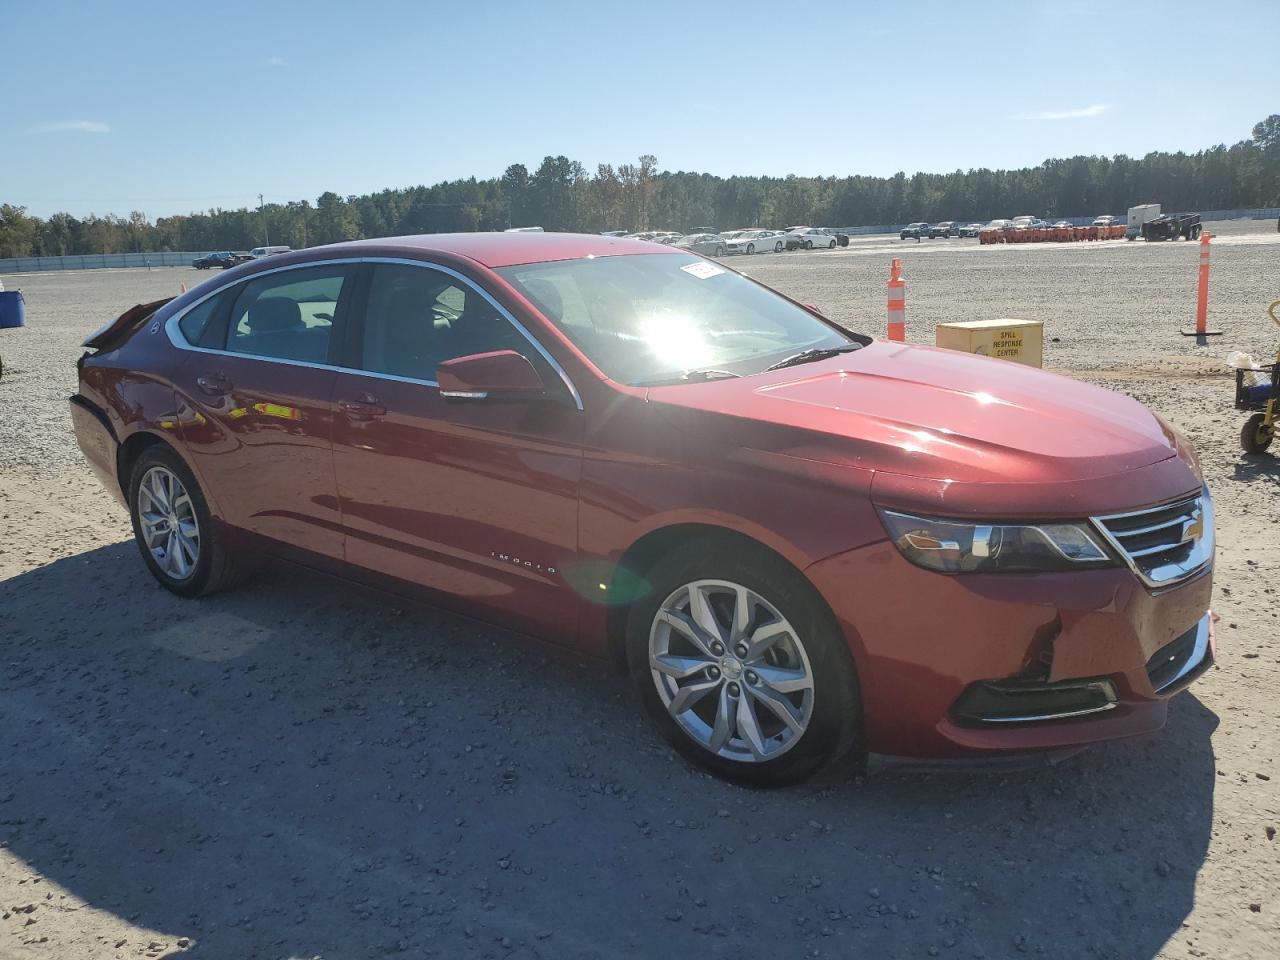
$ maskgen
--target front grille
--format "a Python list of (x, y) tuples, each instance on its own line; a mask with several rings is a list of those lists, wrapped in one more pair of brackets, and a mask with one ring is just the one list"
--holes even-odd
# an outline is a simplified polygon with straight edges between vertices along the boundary
[(1170, 504), (1135, 512), (1095, 517), (1094, 522), (1111, 544), (1148, 586), (1155, 588), (1175, 584), (1197, 573), (1212, 560), (1214, 545), (1213, 514), (1212, 502), (1205, 488), (1200, 495)]

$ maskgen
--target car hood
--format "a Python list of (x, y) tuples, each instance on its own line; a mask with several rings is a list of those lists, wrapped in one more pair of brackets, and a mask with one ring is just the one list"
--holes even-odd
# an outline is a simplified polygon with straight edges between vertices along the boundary
[[(1010, 362), (939, 349), (878, 342), (828, 360), (749, 377), (651, 389), (649, 396), (711, 455), (734, 456), (743, 449), (949, 485), (1074, 484), (1117, 476), (1179, 455), (1179, 437), (1156, 416), (1132, 398), (1062, 376)], [(1175, 483), (1182, 488), (1198, 488), (1192, 454), (1186, 453)]]

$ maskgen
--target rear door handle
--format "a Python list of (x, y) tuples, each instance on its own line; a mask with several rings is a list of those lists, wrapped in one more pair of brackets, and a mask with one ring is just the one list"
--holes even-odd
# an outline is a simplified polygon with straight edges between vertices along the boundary
[(230, 393), (232, 389), (232, 384), (222, 372), (216, 372), (203, 375), (197, 377), (197, 384), (201, 391), (212, 396), (222, 396)]
[(363, 394), (358, 400), (339, 400), (337, 405), (351, 420), (366, 421), (386, 416), (386, 408), (380, 399), (370, 394)]

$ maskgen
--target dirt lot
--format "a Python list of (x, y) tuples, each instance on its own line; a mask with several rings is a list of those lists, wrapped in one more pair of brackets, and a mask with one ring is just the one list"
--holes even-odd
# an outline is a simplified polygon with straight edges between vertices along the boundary
[(1280, 710), (1275, 571), (1280, 553), (1280, 460), (1243, 457), (1222, 356), (1233, 348), (1268, 354), (1280, 338), (1263, 313), (1277, 296), (1278, 235), (1273, 222), (1214, 225), (1212, 320), (1227, 333), (1204, 347), (1176, 332), (1192, 319), (1196, 245), (1109, 243), (988, 248), (969, 240), (912, 242), (860, 237), (847, 250), (760, 256), (734, 264), (856, 327), (881, 333), (890, 256), (904, 257), (910, 340), (927, 342), (937, 320), (1021, 317), (1044, 319), (1048, 365), (1136, 396), (1182, 428), (1200, 450), (1219, 511), (1219, 667), (1171, 705), (1169, 724), (1157, 737), (1094, 749), (1055, 767), (1014, 774), (837, 776), (788, 791), (752, 792), (715, 781), (684, 766), (644, 725), (621, 678), (491, 630), (285, 567), (228, 596), (183, 603), (152, 584), (130, 540), (126, 519), (81, 463), (65, 414), (79, 340), (108, 317), (205, 276), (186, 270), (90, 272), (4, 278), (27, 294), (29, 327), (0, 333), (7, 371), (0, 385), (0, 958), (104, 958), (187, 954), (206, 958), (365, 957), (835, 957), (1274, 958), (1280, 937)]

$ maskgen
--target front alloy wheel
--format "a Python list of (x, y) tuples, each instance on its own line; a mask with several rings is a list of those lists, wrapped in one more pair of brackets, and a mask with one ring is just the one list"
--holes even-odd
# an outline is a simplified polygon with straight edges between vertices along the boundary
[(688, 761), (727, 779), (750, 784), (774, 785), (799, 781), (860, 748), (861, 710), (858, 681), (848, 641), (821, 596), (797, 570), (753, 544), (714, 536), (689, 542), (645, 571), (636, 571), (647, 588), (629, 607), (625, 640), (630, 676), (644, 708), (667, 742)]
[(740, 584), (718, 580), (701, 580), (678, 587), (659, 607), (650, 631), (649, 662), (652, 678), (662, 703), (681, 730), (710, 753), (727, 760), (752, 763), (775, 759), (790, 750), (806, 732), (814, 710), (813, 670), (795, 629), (767, 600)]

